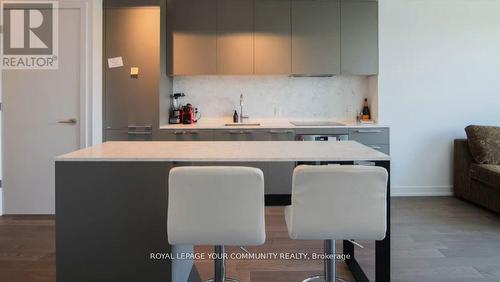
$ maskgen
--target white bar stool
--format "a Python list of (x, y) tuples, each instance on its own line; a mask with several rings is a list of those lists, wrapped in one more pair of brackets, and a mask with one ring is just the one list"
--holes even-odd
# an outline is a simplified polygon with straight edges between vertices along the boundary
[(179, 167), (171, 169), (169, 176), (168, 214), (167, 225), (168, 240), (171, 245), (214, 245), (217, 257), (214, 262), (215, 266), (214, 282), (236, 281), (225, 277), (226, 257), (224, 246), (260, 245), (265, 242), (265, 215), (264, 192), (264, 178), (261, 169), (246, 167), (201, 166), (199, 167)]
[(327, 282), (344, 281), (336, 278), (335, 261), (335, 240), (381, 240), (385, 238), (386, 228), (386, 196), (388, 176), (386, 169), (380, 167), (351, 165), (335, 166), (311, 166), (303, 165), (296, 168), (293, 175), (292, 198), (292, 205), (285, 208), (285, 219), (290, 238), (308, 240), (324, 240), (324, 251), (327, 256), (324, 262), (324, 275), (307, 278), (303, 281), (309, 281), (323, 279)]

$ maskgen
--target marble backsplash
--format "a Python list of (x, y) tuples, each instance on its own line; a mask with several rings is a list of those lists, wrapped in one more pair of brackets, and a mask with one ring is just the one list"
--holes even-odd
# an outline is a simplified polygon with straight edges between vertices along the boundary
[(356, 113), (361, 110), (363, 99), (372, 97), (369, 82), (370, 78), (361, 76), (338, 76), (325, 78), (313, 77), (264, 76), (181, 76), (173, 78), (173, 93), (182, 92), (186, 93), (181, 103), (189, 103), (199, 107), (204, 117), (210, 117), (214, 118), (232, 116), (235, 109), (239, 109), (239, 97), (242, 92), (244, 96), (244, 114), (254, 118), (271, 118), (275, 117), (288, 118), (307, 118), (344, 120), (349, 121), (356, 119)]

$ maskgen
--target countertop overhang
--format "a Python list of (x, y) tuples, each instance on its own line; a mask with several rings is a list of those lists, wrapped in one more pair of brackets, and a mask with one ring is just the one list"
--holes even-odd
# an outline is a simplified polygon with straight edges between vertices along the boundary
[(163, 141), (159, 142), (153, 141), (135, 142), (129, 141), (121, 142), (107, 142), (60, 156), (56, 158), (56, 162), (83, 161), (104, 161), (169, 162), (282, 162), (293, 161), (390, 161), (390, 156), (354, 141), (326, 142), (302, 141), (171, 141)]

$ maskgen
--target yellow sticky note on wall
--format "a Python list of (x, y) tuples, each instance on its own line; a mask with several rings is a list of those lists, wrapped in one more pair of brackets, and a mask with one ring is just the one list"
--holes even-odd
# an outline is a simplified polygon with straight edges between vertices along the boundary
[(139, 73), (139, 68), (137, 67), (131, 67), (130, 71), (130, 75), (135, 76), (137, 76)]

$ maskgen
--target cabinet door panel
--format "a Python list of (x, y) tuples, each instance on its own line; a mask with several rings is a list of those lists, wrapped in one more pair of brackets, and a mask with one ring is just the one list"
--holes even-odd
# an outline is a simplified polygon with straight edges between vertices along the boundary
[[(217, 141), (261, 141), (265, 140), (265, 135), (261, 131), (251, 130), (215, 130), (214, 133), (214, 140)], [(238, 166), (253, 167), (261, 169), (263, 172), (265, 178), (268, 164), (264, 162), (232, 162), (228, 163), (224, 162), (215, 162), (211, 165), (221, 165)]]
[(389, 145), (366, 145), (371, 148), (379, 151), (385, 154), (389, 155), (390, 153)]
[(217, 40), (217, 74), (230, 74), (234, 75), (243, 74), (253, 74), (253, 34), (248, 32), (232, 31), (218, 31)]
[(266, 194), (291, 194), (292, 185), (293, 171), (295, 167), (295, 162), (268, 162), (265, 173), (265, 179), (266, 183), (265, 186), (265, 190)]
[[(118, 68), (104, 68), (104, 123), (105, 129), (125, 129), (130, 125), (146, 125), (151, 126), (155, 124), (155, 112), (158, 108), (157, 103), (159, 92), (159, 74), (160, 68), (159, 64), (160, 46), (160, 9), (134, 7), (132, 8), (105, 8), (105, 25), (104, 54), (105, 58), (123, 57), (124, 67)], [(130, 67), (140, 67), (139, 79), (131, 78), (130, 73)]]
[(291, 70), (291, 17), (290, 12), (291, 4), (291, 0), (255, 0), (255, 26), (254, 33), (255, 39), (254, 50), (255, 74), (290, 74)]
[(209, 130), (162, 130), (156, 138), (155, 136), (155, 141), (213, 141), (213, 132)]
[(291, 129), (278, 129), (274, 130), (270, 130), (266, 131), (267, 135), (266, 141), (291, 141), (295, 140), (295, 131)]
[(253, 74), (253, 46), (254, 42), (253, 29), (253, 0), (217, 0), (217, 74)]
[(172, 51), (171, 58), (172, 62), (170, 62), (172, 74), (177, 75), (193, 75), (216, 74), (217, 70), (216, 65), (216, 51), (217, 43), (216, 39), (217, 21), (217, 4), (216, 0), (173, 0), (168, 3), (169, 26), (167, 26), (169, 37), (172, 41)]
[(378, 73), (378, 2), (343, 1), (341, 5), (341, 27), (342, 31), (341, 44), (341, 71), (343, 74), (366, 75), (373, 75)]
[(340, 74), (340, 5), (338, 0), (292, 0), (291, 18), (292, 26), (292, 74), (325, 75)]
[(217, 29), (222, 30), (253, 31), (253, 0), (217, 0)]
[(382, 145), (389, 144), (389, 128), (353, 128), (349, 130), (349, 140), (356, 141), (363, 144), (368, 145)]
[(214, 140), (217, 141), (264, 141), (266, 140), (266, 136), (264, 132), (253, 130), (223, 130), (219, 131), (215, 131), (214, 134)]
[(216, 37), (215, 30), (203, 30), (201, 31), (176, 31), (173, 35), (173, 69), (174, 75), (191, 75), (216, 74), (217, 70), (216, 63)]
[[(291, 194), (292, 181), (293, 175), (293, 171), (295, 167), (295, 162), (268, 162), (265, 172), (265, 180), (266, 182), (265, 186), (266, 194)], [(267, 141), (291, 141), (295, 140), (295, 134), (294, 130), (288, 129), (276, 129), (272, 130), (267, 130)]]
[(180, 31), (185, 30), (201, 30), (206, 29), (215, 30), (217, 21), (217, 4), (216, 0), (173, 0), (168, 2), (168, 15), (173, 19), (173, 28)]
[(140, 134), (134, 133), (136, 134), (130, 134), (128, 130), (105, 130), (104, 133), (104, 140), (107, 141), (151, 141), (152, 139), (152, 134), (150, 133)]

